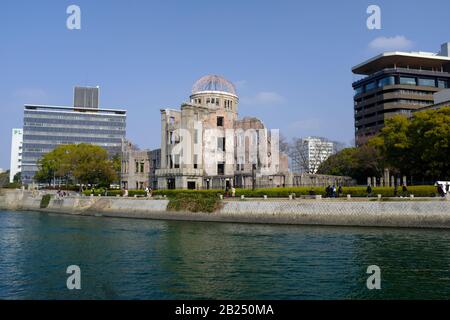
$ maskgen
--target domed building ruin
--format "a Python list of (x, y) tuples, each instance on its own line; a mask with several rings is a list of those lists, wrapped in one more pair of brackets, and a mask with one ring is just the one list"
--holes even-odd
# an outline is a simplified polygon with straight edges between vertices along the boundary
[(288, 161), (287, 156), (278, 152), (278, 137), (266, 129), (262, 121), (256, 118), (248, 118), (238, 119), (238, 111), (239, 99), (234, 84), (219, 75), (207, 75), (195, 82), (188, 102), (182, 104), (180, 110), (170, 109), (161, 109), (161, 168), (156, 171), (159, 189), (222, 189), (233, 187), (251, 187), (257, 185), (285, 186), (285, 178), (288, 171)]

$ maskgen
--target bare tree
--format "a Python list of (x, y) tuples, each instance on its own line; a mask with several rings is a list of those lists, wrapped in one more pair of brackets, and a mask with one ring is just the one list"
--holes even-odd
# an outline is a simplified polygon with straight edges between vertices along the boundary
[(288, 155), (289, 154), (289, 150), (290, 146), (289, 143), (286, 138), (282, 133), (280, 133), (279, 138), (279, 148), (280, 152)]

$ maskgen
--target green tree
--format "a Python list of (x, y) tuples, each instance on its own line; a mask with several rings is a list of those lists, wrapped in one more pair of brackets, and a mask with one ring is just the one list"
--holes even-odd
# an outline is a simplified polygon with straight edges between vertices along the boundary
[(383, 166), (383, 160), (378, 150), (374, 147), (368, 145), (358, 148), (347, 148), (342, 150), (336, 154), (331, 156), (321, 164), (318, 170), (318, 174), (349, 176), (357, 180), (359, 184), (365, 184), (367, 180), (367, 177), (378, 176), (381, 174)]
[(21, 172), (19, 172), (15, 174), (13, 178), (13, 182), (16, 183), (21, 183)]
[(8, 171), (1, 173), (0, 174), (0, 187), (3, 187), (9, 184), (9, 175), (10, 171), (8, 169)]
[(396, 116), (386, 120), (385, 126), (378, 135), (367, 143), (379, 150), (385, 161), (386, 167), (403, 175), (412, 176), (416, 179), (431, 180), (446, 180), (450, 179), (450, 171), (449, 162), (447, 158), (450, 153), (450, 106), (439, 110), (431, 110), (415, 113), (413, 117), (409, 119), (405, 116)]
[(106, 150), (98, 146), (87, 144), (79, 144), (77, 145), (63, 145), (59, 146), (52, 151), (44, 155), (39, 161), (39, 170), (35, 176), (35, 180), (40, 182), (51, 183), (55, 178), (62, 179), (67, 183), (74, 183), (96, 185), (101, 184), (108, 185), (116, 179), (116, 175), (113, 163), (108, 157)]
[(72, 158), (73, 170), (72, 175), (79, 183), (84, 184), (98, 185), (99, 184), (108, 185), (113, 182), (117, 178), (114, 168), (113, 162), (108, 159), (108, 155), (105, 149), (97, 146), (85, 144), (82, 144), (77, 146), (76, 154)]
[(116, 181), (114, 181), (118, 184), (120, 184), (121, 167), (122, 163), (121, 155), (120, 154), (116, 154), (112, 157), (111, 161), (112, 161), (114, 171), (116, 176)]

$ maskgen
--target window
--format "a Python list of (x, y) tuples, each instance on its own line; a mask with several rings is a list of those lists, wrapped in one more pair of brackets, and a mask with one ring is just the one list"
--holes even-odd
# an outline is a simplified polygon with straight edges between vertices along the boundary
[(365, 90), (366, 92), (372, 90), (376, 88), (376, 82), (372, 82), (365, 85)]
[(219, 127), (223, 127), (224, 123), (224, 117), (217, 117), (217, 126)]
[(141, 162), (140, 165), (140, 172), (143, 173), (144, 173), (144, 162)]
[(427, 86), (434, 87), (436, 86), (435, 81), (434, 79), (427, 79), (419, 78), (418, 81), (419, 86)]
[(196, 188), (196, 182), (194, 181), (188, 181), (187, 184), (187, 188), (190, 190), (195, 190)]
[(409, 85), (416, 85), (416, 80), (415, 78), (407, 77), (400, 77), (400, 84)]
[(194, 169), (197, 169), (198, 167), (198, 155), (194, 155), (194, 161), (193, 165)]
[(180, 155), (175, 155), (174, 168), (178, 169), (179, 167), (180, 169)]
[(224, 172), (225, 166), (224, 168), (225, 164), (223, 162), (222, 163), (218, 163), (217, 168), (217, 173), (218, 175), (222, 175), (226, 174)]
[(175, 119), (172, 115), (170, 118), (170, 124), (174, 124), (175, 120)]
[(441, 88), (448, 88), (448, 82), (445, 80), (438, 80), (438, 87)]
[(194, 130), (194, 144), (197, 144), (198, 142), (198, 129)]
[(394, 85), (395, 83), (395, 78), (394, 76), (391, 76), (383, 78), (378, 81), (378, 87), (382, 87), (390, 85)]
[(223, 151), (224, 153), (225, 149), (225, 138), (223, 137), (218, 137), (217, 140), (218, 149), (219, 151)]

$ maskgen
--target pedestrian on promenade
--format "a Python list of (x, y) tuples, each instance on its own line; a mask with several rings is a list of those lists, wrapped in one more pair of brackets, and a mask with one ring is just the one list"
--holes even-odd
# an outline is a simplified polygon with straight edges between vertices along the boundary
[(343, 190), (342, 185), (339, 185), (338, 192), (338, 197), (339, 197), (343, 194)]
[(231, 189), (232, 195), (233, 199), (234, 198), (236, 194), (236, 190), (233, 185)]
[(406, 185), (404, 183), (402, 187), (402, 192), (403, 196), (407, 197), (408, 195), (408, 190)]
[(366, 192), (367, 190), (367, 195), (368, 197), (371, 196), (372, 192), (372, 188), (370, 184), (367, 186)]
[(439, 184), (437, 188), (437, 189), (439, 196), (444, 197), (445, 197), (445, 193), (442, 186)]
[(337, 190), (335, 185), (333, 185), (332, 190), (332, 197), (335, 198), (337, 197)]
[(331, 196), (331, 187), (329, 184), (326, 188), (326, 198), (330, 198)]

